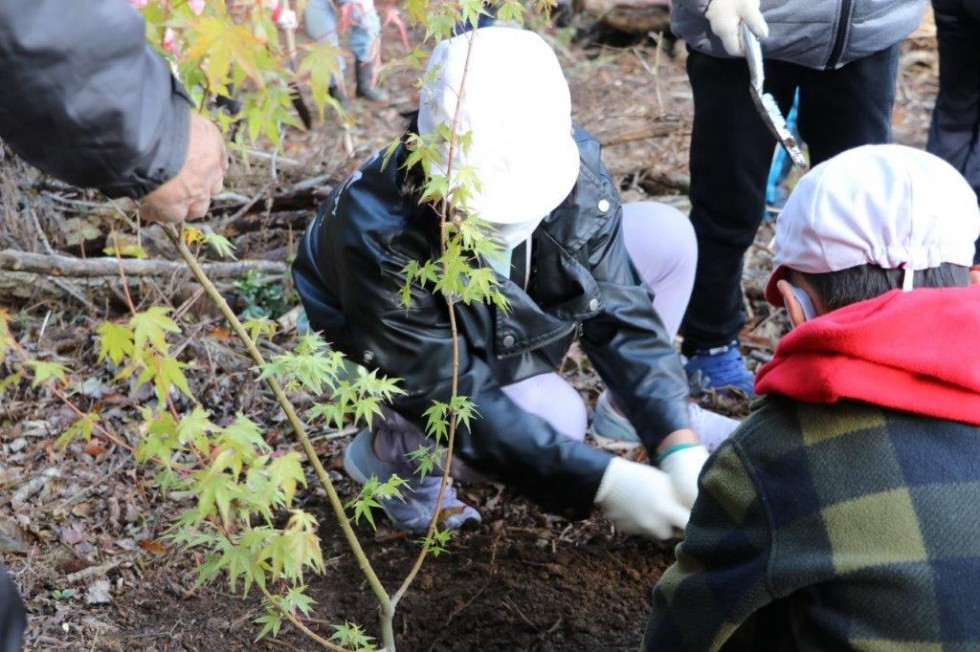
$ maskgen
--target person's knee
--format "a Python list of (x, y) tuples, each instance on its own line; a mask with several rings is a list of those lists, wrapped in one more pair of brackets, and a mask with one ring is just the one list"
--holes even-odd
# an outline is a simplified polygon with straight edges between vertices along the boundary
[(503, 391), (518, 407), (547, 421), (553, 428), (566, 437), (579, 441), (584, 440), (587, 424), (587, 413), (583, 400), (576, 390), (556, 373), (548, 373), (532, 377), (503, 387)]
[(657, 267), (667, 270), (694, 270), (697, 262), (697, 238), (691, 221), (684, 213), (669, 205), (648, 201), (630, 203), (623, 206), (624, 221), (623, 228), (626, 238), (627, 248), (638, 269)]
[(673, 250), (679, 263), (692, 267), (696, 265), (697, 251), (697, 240), (694, 228), (689, 218), (680, 211), (672, 207), (661, 204), (658, 217), (662, 225), (657, 227), (663, 229), (665, 239), (673, 244)]

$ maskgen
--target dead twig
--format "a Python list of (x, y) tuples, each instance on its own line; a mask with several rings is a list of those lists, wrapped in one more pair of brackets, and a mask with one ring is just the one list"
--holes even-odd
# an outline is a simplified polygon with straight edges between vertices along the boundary
[(94, 577), (105, 575), (110, 571), (121, 565), (122, 561), (118, 561), (96, 566), (92, 566), (70, 574), (65, 577), (66, 581), (71, 584), (75, 584)]
[[(69, 284), (57, 279), (53, 279), (53, 283), (60, 289), (70, 296), (78, 301), (91, 311), (95, 312), (95, 306), (80, 292)], [(33, 208), (28, 208), (27, 212), (31, 218), (32, 223), (41, 242), (44, 248), (50, 256), (54, 254), (54, 250), (47, 238), (41, 226), (37, 216)]]
[(633, 129), (622, 131), (618, 133), (596, 136), (605, 148), (634, 141), (668, 136), (679, 132), (679, 130), (687, 128), (686, 126), (680, 123), (662, 122), (651, 123)]

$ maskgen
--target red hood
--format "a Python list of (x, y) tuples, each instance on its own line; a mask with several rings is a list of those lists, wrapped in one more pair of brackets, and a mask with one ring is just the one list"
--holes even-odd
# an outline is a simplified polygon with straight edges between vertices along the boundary
[(980, 285), (968, 288), (916, 289), (912, 292), (892, 291), (882, 296), (833, 311), (801, 325), (780, 340), (772, 361), (760, 368), (754, 388), (758, 394), (778, 393), (809, 403), (833, 403), (841, 399), (856, 399), (887, 408), (980, 425)]

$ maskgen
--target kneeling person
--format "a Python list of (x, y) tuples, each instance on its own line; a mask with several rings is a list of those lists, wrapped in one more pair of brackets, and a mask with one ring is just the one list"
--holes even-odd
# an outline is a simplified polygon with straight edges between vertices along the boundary
[[(471, 168), (481, 183), (465, 207), (487, 224), (486, 235), (502, 245), (504, 258), (482, 261), (494, 269), (508, 308), (479, 303), (455, 305), (459, 336), (458, 393), (472, 400), (479, 416), (458, 429), (453, 469), (465, 475), (492, 476), (519, 490), (546, 509), (571, 518), (586, 517), (597, 503), (621, 530), (666, 538), (683, 528), (696, 493), (696, 478), (707, 453), (692, 428), (687, 381), (672, 343), (693, 283), (695, 245), (691, 225), (678, 211), (653, 203), (620, 206), (616, 189), (602, 163), (597, 140), (572, 126), (569, 88), (552, 49), (534, 32), (496, 25), (457, 36), (436, 46), (420, 94), (420, 110), (412, 132), (431, 134), (458, 121), (457, 132), (470, 134), (470, 146), (453, 152), (453, 170)], [(440, 257), (439, 217), (431, 204), (419, 201), (424, 181), (419, 169), (404, 169), (409, 151), (404, 141), (386, 164), (380, 155), (366, 163), (326, 200), (304, 238), (292, 272), (312, 327), (355, 362), (403, 379), (408, 394), (398, 397), (371, 431), (363, 431), (345, 451), (345, 468), (355, 480), (399, 474), (410, 481), (405, 500), (386, 500), (382, 506), (398, 528), (422, 532), (432, 518), (439, 477), (418, 478), (407, 455), (425, 440), (419, 427), (433, 400), (450, 400), (454, 357), (446, 301), (428, 288), (413, 287), (408, 309), (399, 301), (406, 264)], [(576, 336), (661, 470), (615, 457), (585, 444), (586, 410), (579, 395), (554, 372)], [(448, 492), (443, 523), (453, 528), (480, 516)], [(696, 412), (727, 435), (735, 421)]]

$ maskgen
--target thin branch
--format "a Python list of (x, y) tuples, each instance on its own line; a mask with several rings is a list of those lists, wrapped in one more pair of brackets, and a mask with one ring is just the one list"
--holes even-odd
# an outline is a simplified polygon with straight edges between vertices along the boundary
[[(96, 429), (105, 437), (118, 446), (130, 452), (134, 450), (129, 444), (119, 438), (97, 423), (93, 421), (91, 425)], [(67, 406), (81, 418), (85, 418), (87, 414), (83, 413), (78, 407), (74, 405), (68, 397), (56, 387), (52, 384), (48, 384), (48, 388)]]
[(343, 647), (323, 638), (303, 624), (300, 620), (279, 604), (265, 586), (260, 584), (259, 587), (270, 603), (293, 625), (310, 638), (324, 647), (337, 652), (349, 652), (348, 648)]
[[(352, 528), (339, 496), (327, 472), (320, 461), (308, 436), (304, 425), (279, 383), (271, 378), (266, 378), (266, 382), (285, 413), (307, 457), (327, 495), (337, 521), (360, 567), (382, 608), (386, 612), (392, 608), (391, 602), (387, 593), (373, 569)], [(204, 270), (184, 243), (182, 236), (173, 225), (164, 225), (163, 228), (194, 275), (223, 314), (248, 351), (252, 359), (259, 365), (264, 365), (265, 361), (255, 344), (221, 294), (210, 280)]]
[[(80, 418), (84, 418), (88, 415), (75, 405), (66, 394), (61, 391), (54, 383), (50, 380), (43, 384), (60, 400), (76, 414)], [(97, 422), (93, 421), (92, 426), (110, 441), (120, 447), (128, 451), (132, 452), (133, 448), (126, 442), (106, 429)], [(30, 358), (18, 341), (14, 339), (9, 342), (13, 349), (25, 360), (30, 360)]]
[(136, 309), (129, 290), (125, 271), (122, 264), (123, 258), (120, 251), (118, 240), (118, 238), (113, 238), (114, 247), (116, 255), (116, 260), (119, 273), (122, 283), (122, 287), (126, 301), (132, 315), (136, 315)]
[[(424, 543), (410, 571), (399, 588), (392, 596), (392, 620), (394, 613), (394, 608), (405, 594), (419, 572), (431, 548), (431, 542), (439, 519), (443, 500), (449, 481), (457, 423), (456, 411), (451, 409), (446, 453), (442, 476), (433, 516), (429, 524)], [(446, 169), (447, 187), (451, 188), (451, 180), (453, 157), (456, 141), (456, 128), (459, 123), (462, 104), (465, 96), (465, 87), (473, 44), (478, 35), (478, 28), (474, 28), (471, 33), (458, 92), (458, 97), (450, 130), (449, 150)], [(452, 364), (450, 406), (458, 395), (459, 360), (459, 336), (455, 308), (455, 300), (450, 296), (446, 296), (452, 343)], [(441, 255), (446, 256), (446, 221), (450, 207), (448, 194), (442, 198), (440, 209), (440, 237)], [(443, 261), (443, 274), (447, 274), (447, 263)]]

